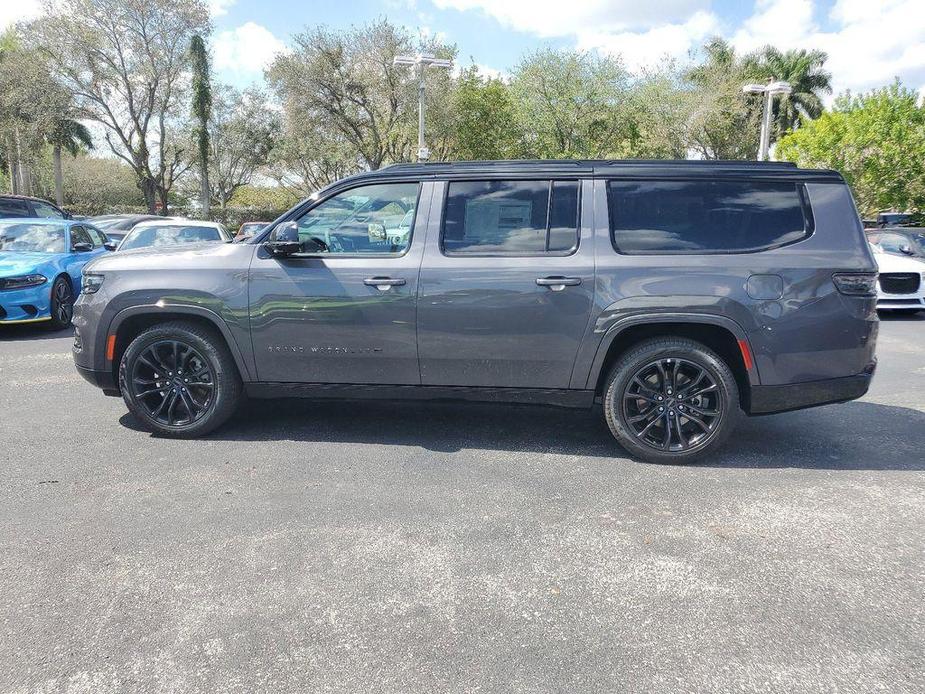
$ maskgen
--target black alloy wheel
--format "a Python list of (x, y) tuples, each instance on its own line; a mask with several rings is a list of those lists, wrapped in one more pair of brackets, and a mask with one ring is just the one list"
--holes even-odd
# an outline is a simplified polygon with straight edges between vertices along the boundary
[(51, 298), (50, 303), (51, 325), (53, 329), (64, 329), (70, 325), (73, 317), (74, 294), (69, 278), (62, 276), (56, 279), (51, 288)]
[(678, 452), (688, 451), (705, 444), (717, 430), (725, 405), (717, 383), (704, 367), (688, 360), (668, 357), (651, 362), (635, 372), (623, 394), (623, 415), (638, 440), (659, 451)]
[(620, 444), (632, 455), (648, 462), (669, 463), (688, 462), (720, 447), (731, 432), (741, 414), (737, 382), (730, 366), (714, 352), (701, 343), (685, 338), (661, 337), (641, 342), (619, 358), (609, 374), (604, 393), (604, 412), (609, 428)]
[(219, 427), (232, 416), (243, 396), (243, 387), (237, 367), (226, 342), (218, 330), (204, 324), (187, 321), (172, 321), (150, 327), (134, 338), (122, 354), (119, 369), (120, 389), (128, 409), (145, 429), (165, 436), (189, 438), (203, 435)]
[(135, 400), (151, 419), (167, 427), (190, 425), (200, 419), (209, 409), (213, 401), (215, 389), (215, 376), (209, 364), (195, 348), (177, 339), (157, 341), (149, 345), (135, 358), (132, 368), (131, 379)]

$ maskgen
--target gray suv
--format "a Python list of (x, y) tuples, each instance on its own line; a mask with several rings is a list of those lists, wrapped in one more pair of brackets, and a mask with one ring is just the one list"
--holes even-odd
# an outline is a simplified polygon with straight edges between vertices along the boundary
[(160, 434), (188, 437), (206, 434), (229, 419), (243, 397), (443, 398), (549, 404), (590, 409), (599, 402), (615, 438), (630, 454), (648, 461), (683, 462), (717, 448), (740, 418), (853, 399), (866, 393), (874, 368), (876, 267), (848, 188), (839, 174), (778, 163), (659, 161), (525, 161), (396, 165), (344, 179), (297, 205), (248, 242), (111, 254), (85, 267), (82, 293), (75, 307), (75, 362), (82, 375), (109, 395), (121, 395), (139, 423)]

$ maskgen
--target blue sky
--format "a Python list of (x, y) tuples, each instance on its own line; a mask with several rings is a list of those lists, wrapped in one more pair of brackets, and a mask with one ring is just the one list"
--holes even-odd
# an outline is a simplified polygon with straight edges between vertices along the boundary
[(262, 68), (278, 50), (285, 50), (291, 36), (319, 23), (342, 29), (384, 16), (411, 29), (436, 34), (458, 46), (461, 64), (477, 63), (487, 71), (508, 72), (525, 52), (547, 45), (619, 54), (630, 69), (639, 70), (668, 56), (683, 60), (710, 36), (722, 35), (743, 51), (771, 42), (783, 48), (816, 47), (827, 51), (836, 91), (866, 89), (888, 83), (897, 75), (911, 88), (925, 91), (925, 14), (921, 0), (714, 0), (667, 0), (646, 2), (639, 0), (380, 0), (293, 3), (286, 0), (212, 0), (215, 31), (212, 38), (216, 69), (223, 80), (240, 85), (261, 81)]
[[(292, 0), (209, 0), (215, 28), (211, 40), (214, 66), (221, 80), (240, 86), (261, 82), (264, 67), (278, 51), (285, 51), (292, 35), (321, 23), (340, 29), (385, 17), (414, 31), (433, 33), (458, 46), (461, 64), (476, 63), (488, 71), (508, 72), (524, 53), (545, 45), (582, 49), (620, 56), (632, 71), (657, 63), (667, 55), (682, 60), (712, 35), (724, 36), (742, 51), (770, 43), (783, 48), (820, 48), (828, 52), (835, 91), (868, 89), (886, 84), (898, 75), (906, 85), (925, 93), (925, 2), (921, 0), (370, 0), (341, 1)], [(42, 0), (0, 1), (0, 30), (14, 21), (38, 16)]]

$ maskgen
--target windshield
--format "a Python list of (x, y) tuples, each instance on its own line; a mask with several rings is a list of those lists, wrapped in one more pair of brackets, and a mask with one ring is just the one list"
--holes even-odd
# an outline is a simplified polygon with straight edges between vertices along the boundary
[(223, 238), (217, 228), (205, 226), (175, 224), (173, 225), (162, 225), (137, 227), (125, 237), (119, 248), (121, 250), (126, 250), (150, 247), (160, 247), (203, 242), (222, 242)]
[(65, 229), (64, 225), (44, 224), (20, 223), (0, 223), (0, 251), (11, 252), (65, 253)]
[(925, 232), (911, 232), (909, 233), (885, 233), (880, 236), (877, 242), (880, 247), (885, 251), (889, 253), (911, 255), (920, 257), (925, 256)]

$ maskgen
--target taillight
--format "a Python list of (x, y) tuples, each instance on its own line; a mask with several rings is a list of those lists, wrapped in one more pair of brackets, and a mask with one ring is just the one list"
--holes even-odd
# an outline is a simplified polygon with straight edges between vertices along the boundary
[(835, 273), (833, 276), (833, 281), (839, 292), (846, 295), (863, 296), (875, 296), (877, 292), (877, 273)]

